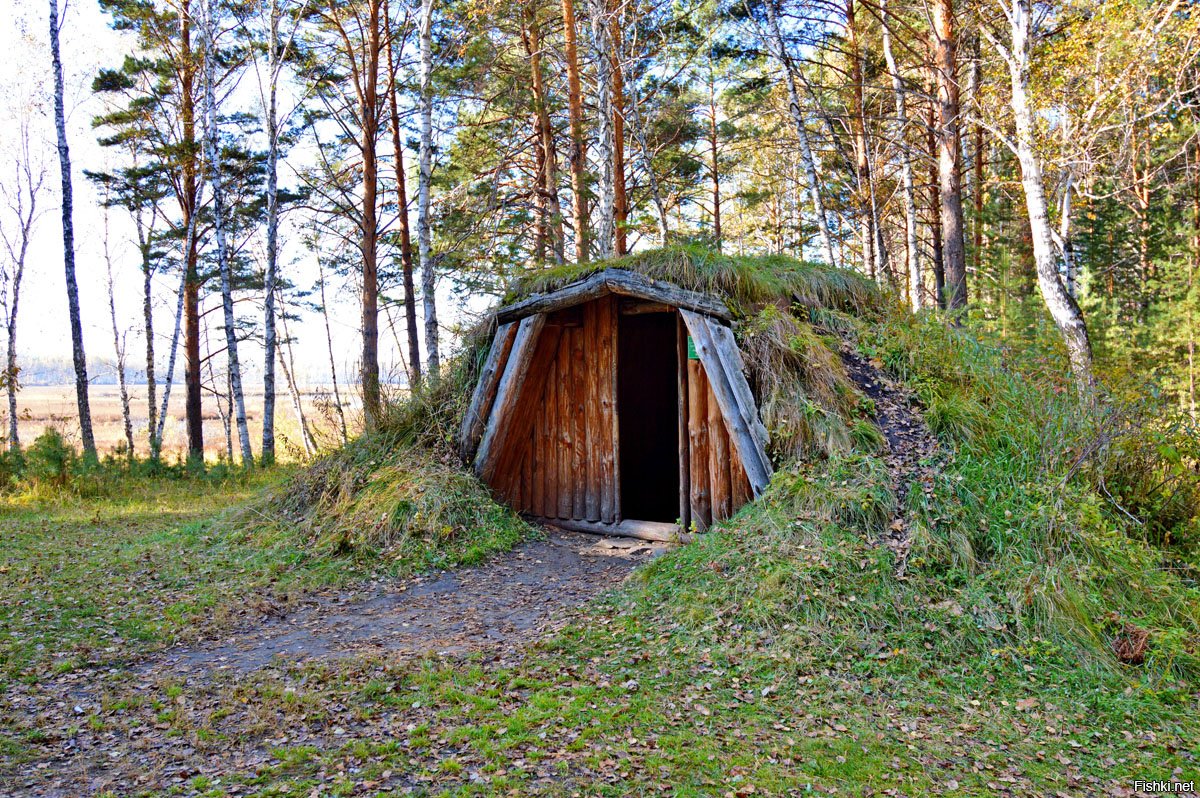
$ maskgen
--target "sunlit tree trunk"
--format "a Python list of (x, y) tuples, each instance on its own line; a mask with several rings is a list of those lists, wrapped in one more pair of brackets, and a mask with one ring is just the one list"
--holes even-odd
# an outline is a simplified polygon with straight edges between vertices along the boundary
[(213, 234), (216, 242), (227, 359), (230, 411), (235, 420), (243, 465), (252, 466), (254, 461), (247, 420), (238, 352), (237, 330), (233, 299), (232, 270), (232, 258), (227, 239), (223, 166), (220, 155), (219, 122), (216, 100), (215, 69), (217, 54), (216, 34), (217, 23), (214, 0), (208, 0), (205, 4), (204, 35), (205, 42), (204, 75), (204, 140), (213, 200)]
[(908, 119), (906, 90), (892, 48), (889, 18), (887, 14), (886, 0), (881, 0), (881, 14), (883, 18), (882, 35), (883, 51), (892, 83), (896, 115), (895, 133), (901, 168), (901, 191), (905, 217), (905, 236), (907, 275), (907, 287), (910, 305), (914, 313), (922, 308), (922, 279), (919, 244), (917, 236), (917, 219), (915, 197), (915, 185), (912, 162), (912, 157), (907, 138)]
[(609, 21), (612, 70), (613, 150), (615, 253), (619, 256), (628, 254), (627, 233), (629, 205), (626, 181), (625, 135), (626, 100), (623, 63), (623, 37), (621, 29), (622, 15), (616, 11), (610, 11)]
[(201, 280), (198, 267), (198, 254), (200, 199), (200, 179), (196, 160), (195, 88), (197, 57), (191, 46), (191, 0), (182, 0), (180, 8), (180, 82), (179, 101), (182, 150), (186, 153), (183, 166), (181, 202), (185, 230), (183, 300), (185, 367), (185, 409), (189, 458), (202, 462), (205, 457), (202, 398), (202, 360), (200, 342), (201, 333), (199, 303)]
[(432, 253), (430, 203), (432, 164), (432, 28), (433, 0), (422, 0), (419, 20), (420, 100), (420, 136), (418, 214), (418, 245), (422, 279), (422, 293), (427, 363), (430, 376), (436, 381), (440, 367), (439, 334), (436, 306), (436, 274)]
[(1054, 234), (1048, 213), (1041, 162), (1035, 148), (1035, 126), (1030, 87), (1030, 62), (1032, 47), (1031, 0), (1011, 0), (1003, 9), (1010, 27), (1010, 43), (991, 40), (1008, 64), (1011, 84), (1011, 104), (1015, 126), (1014, 148), (1020, 164), (1022, 183), (1031, 231), (1038, 282), (1046, 305), (1063, 338), (1080, 394), (1088, 394), (1092, 386), (1092, 352), (1087, 327), (1080, 308), (1064, 287), (1059, 277), (1055, 252)]
[(611, 39), (606, 0), (589, 0), (589, 12), (596, 73), (596, 117), (598, 161), (599, 165), (597, 220), (595, 234), (599, 258), (605, 259), (613, 256), (615, 249), (615, 200), (613, 88), (612, 65), (613, 49)]
[[(328, 302), (326, 294), (326, 283), (323, 265), (318, 256), (318, 282), (322, 316), (324, 327), (331, 378), (332, 390), (334, 395), (335, 411), (338, 416), (340, 433), (343, 442), (348, 442), (349, 437), (343, 402), (341, 397), (337, 374), (336, 360), (334, 352)], [(303, 418), (302, 405), (298, 417)]]
[(708, 131), (710, 162), (709, 167), (710, 171), (712, 198), (712, 214), (714, 245), (718, 252), (722, 251), (721, 208), (721, 186), (719, 156), (719, 140), (718, 109), (716, 99), (716, 80), (710, 66), (708, 86), (709, 90), (709, 122)]
[(278, 233), (279, 219), (278, 196), (278, 164), (280, 139), (277, 106), (277, 91), (281, 70), (282, 53), (279, 42), (279, 29), (281, 13), (278, 0), (268, 0), (268, 79), (266, 105), (264, 118), (267, 141), (266, 234), (266, 266), (264, 294), (263, 424), (262, 428), (261, 457), (264, 464), (269, 465), (275, 461), (275, 350), (277, 346), (275, 299), (278, 276)]
[(16, 161), (10, 190), (0, 190), (7, 200), (8, 209), (15, 218), (16, 230), (11, 236), (7, 228), (0, 229), (9, 265), (7, 269), (0, 270), (0, 275), (6, 284), (0, 299), (3, 303), (7, 347), (3, 380), (7, 396), (9, 435), (8, 444), (10, 451), (20, 452), (18, 400), (19, 380), (17, 327), (22, 286), (29, 249), (38, 215), (38, 202), (44, 187), (46, 172), (44, 164), (35, 158), (30, 148), (30, 136), (28, 125), (23, 121), (18, 132), (20, 153)]
[(568, 80), (569, 137), (570, 141), (568, 156), (572, 187), (572, 209), (575, 243), (575, 258), (577, 263), (587, 262), (589, 255), (585, 165), (585, 148), (582, 125), (582, 96), (579, 71), (576, 25), (573, 0), (562, 0), (564, 27), (564, 46)]
[[(174, 378), (182, 320), (185, 312), (184, 308), (187, 282), (189, 276), (187, 271), (183, 270), (181, 274), (180, 283), (177, 295), (177, 302), (175, 318), (168, 359), (168, 366), (163, 386), (163, 391), (157, 425), (154, 432), (154, 441), (161, 451), (166, 421), (168, 416), (169, 404)], [(190, 227), (188, 236), (190, 240), (192, 234)]]
[(359, 103), (362, 165), (362, 205), (361, 224), (363, 267), (363, 281), (361, 303), (362, 347), (361, 380), (365, 428), (373, 429), (379, 421), (382, 403), (380, 384), (378, 346), (378, 255), (379, 233), (378, 210), (378, 152), (381, 114), (378, 93), (386, 20), (382, 18), (382, 0), (368, 0), (363, 41), (361, 88)]
[(107, 211), (104, 218), (103, 249), (105, 261), (108, 308), (114, 349), (124, 432), (128, 459), (133, 460), (135, 452), (131, 411), (126, 375), (126, 355), (125, 338), (120, 329), (116, 309), (116, 292), (109, 246), (109, 228)]
[[(400, 117), (398, 113), (396, 79), (397, 69), (394, 50), (395, 33), (391, 33), (387, 41), (387, 51), (389, 74), (389, 108), (396, 180), (403, 298), (405, 314), (410, 387), (418, 387), (421, 381), (422, 373), (413, 270), (413, 262), (404, 159), (404, 150), (402, 144)], [(390, 12), (388, 2), (384, 0), (385, 17), (390, 27)]]
[(561, 208), (558, 191), (558, 159), (553, 126), (549, 113), (548, 102), (542, 71), (541, 55), (543, 46), (536, 9), (528, 7), (525, 13), (526, 24), (522, 29), (522, 38), (530, 63), (534, 135), (538, 153), (537, 175), (535, 181), (538, 199), (540, 238), (549, 245), (551, 257), (555, 263), (564, 263), (564, 238)]
[(961, 142), (959, 130), (959, 92), (956, 63), (956, 36), (953, 0), (933, 0), (931, 11), (933, 30), (934, 69), (937, 93), (937, 123), (935, 129), (938, 148), (939, 198), (947, 308), (957, 314), (967, 305), (967, 286), (963, 224), (961, 173)]
[(818, 236), (822, 252), (828, 265), (837, 266), (839, 261), (835, 256), (829, 224), (821, 194), (815, 156), (813, 152), (798, 88), (796, 82), (795, 67), (786, 50), (774, 5), (775, 0), (767, 0), (764, 4), (767, 15), (768, 29), (766, 33), (767, 44), (775, 59), (780, 63), (788, 90), (789, 108), (801, 147), (801, 157), (807, 184), (816, 219)]
[(73, 193), (70, 155), (66, 132), (63, 75), (59, 38), (60, 30), (57, 0), (49, 0), (49, 28), (54, 88), (54, 108), (58, 155), (61, 173), (61, 212), (63, 235), (63, 252), (77, 402), (82, 445), (86, 456), (95, 459), (96, 453), (89, 399), (89, 384), (84, 346), (76, 273), (73, 216)]
[[(284, 376), (291, 400), (299, 429), (302, 443), (306, 456), (310, 457), (317, 451), (317, 445), (304, 411), (302, 396), (296, 380), (292, 339), (287, 327), (287, 314), (285, 306), (281, 313), (280, 319), (283, 329), (283, 346), (277, 348), (278, 361)], [(335, 398), (338, 408), (342, 407), (339, 401)]]

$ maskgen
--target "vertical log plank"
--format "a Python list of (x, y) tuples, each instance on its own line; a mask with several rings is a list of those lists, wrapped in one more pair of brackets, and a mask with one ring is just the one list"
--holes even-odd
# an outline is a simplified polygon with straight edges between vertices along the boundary
[(498, 384), (496, 395), (476, 456), (475, 469), (477, 474), (490, 483), (511, 429), (511, 422), (518, 405), (518, 399), (524, 387), (532, 359), (545, 323), (545, 316), (529, 316), (520, 323), (512, 349)]
[(731, 494), (729, 459), (729, 443), (720, 407), (713, 392), (710, 380), (706, 398), (709, 440), (709, 477), (711, 510), (713, 522), (724, 520), (730, 516)]
[(600, 514), (602, 523), (612, 523), (616, 521), (619, 510), (616, 483), (616, 462), (618, 442), (616, 431), (616, 380), (615, 365), (616, 333), (615, 305), (610, 295), (597, 300), (598, 365), (597, 372), (600, 400), (600, 422), (598, 439), (600, 450), (600, 489), (601, 493)]
[(687, 531), (690, 526), (691, 515), (688, 425), (688, 406), (687, 331), (681, 317), (676, 312), (677, 362), (678, 433), (679, 485), (679, 514), (681, 530)]
[(555, 436), (557, 427), (557, 386), (560, 380), (557, 370), (557, 359), (552, 359), (548, 366), (548, 378), (541, 404), (543, 469), (542, 478), (543, 487), (541, 517), (553, 518), (557, 511), (557, 496), (555, 490), (557, 474), (557, 456), (558, 448)]
[(599, 302), (588, 302), (584, 307), (585, 373), (584, 381), (586, 386), (585, 408), (584, 413), (586, 429), (586, 483), (585, 516), (587, 521), (596, 522), (600, 520), (602, 454), (601, 413), (600, 404), (602, 378), (600, 366)]
[(708, 472), (708, 418), (706, 397), (708, 393), (705, 376), (700, 362), (690, 359), (687, 364), (688, 376), (688, 416), (691, 514), (692, 525), (701, 532), (711, 524), (711, 508)]
[(555, 491), (557, 497), (555, 517), (565, 519), (571, 518), (571, 469), (574, 427), (572, 421), (570, 384), (573, 378), (571, 367), (572, 361), (570, 340), (571, 328), (563, 328), (563, 333), (560, 343), (557, 362), (559, 377), (557, 396), (558, 427), (555, 433), (559, 444), (558, 463)]
[(469, 463), (473, 460), (495, 397), (498, 385), (515, 339), (518, 327), (515, 322), (499, 325), (494, 336), (474, 391), (471, 402), (464, 416), (459, 434), (459, 452), (464, 461)]
[[(585, 360), (585, 340), (586, 326), (581, 326), (571, 329), (572, 380), (571, 384), (573, 437), (574, 445), (572, 452), (572, 513), (571, 518), (581, 520), (586, 519), (586, 493), (587, 489), (586, 462), (587, 451), (586, 424), (586, 388), (587, 372)], [(587, 319), (581, 315), (585, 325)]]

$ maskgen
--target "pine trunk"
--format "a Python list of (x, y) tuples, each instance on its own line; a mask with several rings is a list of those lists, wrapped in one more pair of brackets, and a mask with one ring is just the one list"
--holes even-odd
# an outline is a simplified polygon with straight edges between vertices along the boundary
[(962, 200), (961, 142), (958, 122), (959, 110), (959, 93), (956, 64), (956, 32), (952, 0), (935, 0), (932, 4), (932, 18), (934, 38), (934, 66), (937, 94), (937, 123), (935, 129), (938, 148), (939, 203), (947, 308), (957, 315), (966, 308), (968, 298), (965, 259)]
[(582, 122), (582, 99), (577, 42), (576, 24), (573, 0), (562, 0), (565, 56), (568, 76), (568, 103), (570, 126), (570, 144), (568, 156), (572, 187), (572, 207), (575, 243), (575, 258), (577, 263), (586, 263), (589, 257), (587, 201), (586, 197), (585, 156)]
[(368, 429), (375, 429), (382, 410), (378, 349), (378, 244), (379, 234), (378, 211), (378, 152), (380, 112), (378, 98), (379, 73), (383, 51), (381, 0), (370, 0), (369, 4), (361, 81), (359, 114), (361, 140), (358, 144), (362, 159), (362, 188), (360, 225), (362, 265), (361, 323), (362, 333), (361, 385), (363, 400), (364, 425)]
[[(397, 101), (397, 90), (395, 84), (396, 66), (393, 40), (395, 35), (388, 35), (387, 50), (389, 73), (389, 104), (391, 129), (397, 189), (403, 300), (405, 311), (410, 388), (419, 387), (422, 373), (413, 272), (413, 263), (406, 180), (400, 124)], [(389, 6), (385, 0), (385, 18), (390, 20)]]
[(266, 269), (264, 291), (263, 425), (262, 431), (261, 458), (264, 465), (271, 465), (275, 460), (275, 350), (277, 346), (275, 299), (278, 276), (278, 172), (279, 138), (277, 107), (277, 86), (281, 70), (281, 53), (279, 47), (279, 32), (280, 12), (278, 0), (270, 0), (268, 11), (268, 49), (269, 80), (265, 124), (268, 144), (267, 169)]
[(614, 213), (615, 255), (622, 256), (628, 253), (627, 233), (629, 204), (626, 181), (625, 138), (626, 101), (622, 61), (623, 43), (620, 12), (609, 10), (610, 48), (612, 85), (613, 141)]
[(182, 149), (187, 153), (183, 166), (183, 189), (181, 201), (186, 231), (184, 251), (185, 271), (183, 297), (186, 400), (185, 405), (189, 458), (203, 463), (205, 450), (203, 423), (199, 296), (201, 282), (198, 267), (198, 217), (200, 210), (200, 190), (196, 159), (195, 102), (195, 54), (191, 47), (191, 0), (184, 0), (181, 6), (180, 61), (180, 113), (182, 133)]

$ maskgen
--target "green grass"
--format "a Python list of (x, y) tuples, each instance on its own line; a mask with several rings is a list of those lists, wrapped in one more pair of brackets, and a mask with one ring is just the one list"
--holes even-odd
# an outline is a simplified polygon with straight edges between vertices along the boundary
[[(215, 756), (262, 746), (273, 756), (255, 767), (205, 775), (188, 789), (218, 794), (236, 784), (251, 795), (449, 794), (746, 795), (786, 793), (948, 795), (1101, 795), (1141, 779), (1200, 779), (1200, 575), (1196, 430), (1155, 407), (1101, 394), (1092, 407), (1078, 404), (1060, 351), (1035, 341), (1018, 352), (997, 350), (934, 317), (892, 316), (835, 292), (842, 275), (769, 259), (728, 259), (689, 249), (644, 255), (635, 267), (655, 277), (720, 291), (747, 313), (743, 335), (781, 465), (766, 495), (690, 544), (655, 560), (564, 631), (537, 643), (521, 656), (378, 660), (367, 656), (187, 684), (161, 681), (144, 690), (111, 679), (102, 711), (78, 722), (106, 734), (151, 727)], [(214, 504), (240, 502), (256, 484), (157, 485), (98, 502), (13, 503), (3, 521), (19, 543), (4, 563), (22, 587), (4, 585), (7, 668), (25, 678), (158, 644), (251, 589), (294, 590), (372, 569), (408, 570), (473, 562), (520, 539), (529, 529), (453, 465), (449, 445), (486, 337), (480, 332), (443, 382), (391, 411), (380, 430), (295, 475), (216, 523), (199, 521)], [(942, 446), (932, 485), (914, 485), (899, 508), (866, 400), (845, 379), (834, 332), (914, 389)], [(903, 577), (880, 539), (898, 512), (913, 515), (914, 544)], [(1111, 644), (1127, 625), (1146, 630), (1150, 641), (1141, 665), (1119, 663)], [(26, 731), (4, 743), (8, 756), (28, 756), (53, 742)], [(521, 290), (552, 286), (585, 273), (561, 268), (543, 273)], [(783, 297), (794, 303), (788, 312), (759, 305)]]
[(214, 509), (239, 504), (284, 477), (284, 470), (231, 475), (228, 479), (118, 477), (108, 481), (104, 495), (84, 499), (67, 491), (52, 493), (44, 490), (0, 498), (0, 534), (4, 541), (0, 566), (0, 679), (30, 679), (126, 656), (228, 620), (243, 605), (349, 576), (347, 563), (319, 557), (288, 543), (266, 546), (230, 539), (212, 520)]

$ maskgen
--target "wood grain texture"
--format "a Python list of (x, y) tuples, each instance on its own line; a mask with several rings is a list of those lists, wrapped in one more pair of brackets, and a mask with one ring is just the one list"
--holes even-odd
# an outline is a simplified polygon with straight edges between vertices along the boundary
[(608, 443), (601, 430), (601, 380), (600, 357), (599, 304), (593, 301), (584, 307), (585, 404), (584, 413), (586, 420), (586, 482), (584, 518), (595, 523), (600, 520), (601, 491), (600, 484), (602, 465), (602, 448)]
[(478, 448), (503, 370), (517, 333), (517, 323), (505, 323), (497, 328), (474, 390), (471, 402), (463, 418), (458, 437), (458, 451), (464, 462), (471, 463)]
[(538, 314), (521, 320), (511, 352), (507, 359), (475, 460), (475, 472), (490, 484), (492, 474), (510, 431), (510, 421), (514, 411), (545, 321), (545, 315)]
[(618, 519), (619, 503), (616, 467), (619, 442), (616, 409), (616, 320), (615, 304), (609, 296), (597, 301), (597, 328), (599, 339), (597, 372), (599, 379), (600, 401), (600, 430), (602, 447), (600, 478), (600, 521), (610, 524)]
[(570, 336), (572, 367), (572, 377), (570, 387), (573, 433), (571, 492), (572, 496), (572, 518), (581, 519), (586, 518), (586, 495), (588, 491), (586, 462), (587, 448), (586, 384), (588, 377), (585, 358), (585, 340), (586, 328), (582, 322), (580, 327), (571, 329)]
[(719, 404), (716, 400), (710, 379), (706, 400), (708, 416), (709, 451), (708, 470), (712, 519), (715, 522), (724, 520), (731, 516), (732, 509), (732, 492), (730, 476), (729, 438)]
[(692, 528), (703, 532), (711, 523), (711, 504), (708, 471), (708, 444), (707, 381), (700, 361), (689, 360), (687, 364), (688, 378), (688, 434), (690, 481), (690, 509)]
[(572, 367), (571, 350), (568, 340), (563, 340), (560, 344), (556, 360), (559, 380), (556, 387), (557, 417), (558, 425), (556, 432), (559, 449), (555, 493), (557, 498), (555, 518), (570, 518), (572, 514), (570, 481), (571, 475), (574, 427), (572, 421), (570, 386), (572, 378)]
[(686, 542), (691, 537), (682, 531), (677, 523), (625, 520), (618, 523), (607, 524), (571, 519), (559, 519), (531, 518), (532, 521), (565, 530), (603, 535), (611, 535), (631, 537), (652, 541), (667, 542)]
[(547, 313), (593, 300), (608, 294), (616, 294), (656, 302), (727, 320), (732, 319), (732, 315), (725, 303), (710, 294), (689, 290), (668, 282), (653, 280), (639, 273), (622, 269), (607, 269), (553, 291), (536, 294), (498, 309), (496, 317), (499, 324), (518, 321), (532, 314)]
[(679, 491), (679, 518), (683, 529), (689, 529), (691, 524), (690, 478), (688, 428), (688, 406), (687, 331), (681, 317), (676, 312), (677, 366), (678, 424)]
[(745, 386), (745, 394), (749, 395), (749, 389), (742, 372), (733, 368), (727, 369), (723, 361), (721, 352), (715, 344), (710, 321), (704, 317), (686, 310), (680, 310), (690, 333), (723, 416), (756, 495), (765, 489), (770, 480), (771, 466), (765, 452), (746, 418), (757, 417), (753, 407), (743, 410), (738, 399), (742, 392), (733, 388), (732, 383), (739, 382)]

